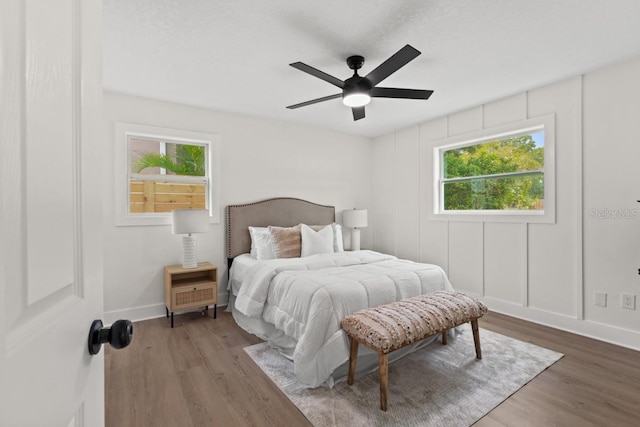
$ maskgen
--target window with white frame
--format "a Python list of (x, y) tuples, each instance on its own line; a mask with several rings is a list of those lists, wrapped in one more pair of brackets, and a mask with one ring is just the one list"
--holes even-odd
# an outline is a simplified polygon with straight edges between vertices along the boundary
[(218, 190), (218, 146), (217, 135), (125, 123), (116, 123), (117, 154), (116, 159), (116, 225), (149, 225), (170, 223), (171, 211), (177, 209), (209, 209), (212, 222), (219, 222)]
[(457, 217), (502, 220), (541, 222), (554, 222), (554, 168), (553, 164), (554, 138), (553, 115), (541, 118), (528, 120), (501, 128), (487, 129), (473, 134), (441, 141), (434, 150), (434, 215), (451, 219)]

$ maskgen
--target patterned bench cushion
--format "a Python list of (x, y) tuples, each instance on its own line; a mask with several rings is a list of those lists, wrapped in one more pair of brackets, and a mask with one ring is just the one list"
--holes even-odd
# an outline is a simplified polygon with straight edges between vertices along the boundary
[(483, 316), (487, 311), (486, 306), (476, 299), (459, 292), (438, 291), (371, 308), (361, 310), (344, 318), (341, 323), (342, 327), (347, 333), (351, 337), (379, 352), (385, 354), (420, 340), (437, 333), (457, 326)]

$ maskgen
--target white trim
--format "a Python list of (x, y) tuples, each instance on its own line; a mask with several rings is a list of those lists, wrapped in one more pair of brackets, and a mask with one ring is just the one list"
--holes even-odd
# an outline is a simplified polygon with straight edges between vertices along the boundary
[(587, 320), (578, 319), (574, 317), (551, 312), (531, 307), (522, 307), (520, 305), (489, 297), (480, 298), (488, 307), (492, 311), (535, 323), (568, 332), (587, 337), (634, 350), (640, 350), (640, 332), (632, 330)]
[(575, 213), (576, 217), (575, 223), (576, 223), (576, 279), (575, 283), (576, 289), (576, 300), (577, 304), (576, 308), (577, 318), (580, 320), (584, 319), (585, 304), (584, 295), (584, 222), (583, 214), (584, 210), (584, 177), (583, 168), (584, 156), (583, 152), (584, 140), (583, 136), (584, 128), (584, 118), (583, 114), (584, 102), (584, 76), (579, 76), (580, 93), (580, 101), (578, 104), (578, 121), (580, 124), (577, 129), (578, 135), (577, 152), (575, 157), (577, 177), (576, 178), (576, 209)]
[[(155, 304), (110, 311), (105, 311), (104, 316), (104, 324), (108, 326), (120, 319), (128, 319), (135, 322), (158, 318), (162, 317), (166, 317), (166, 307), (164, 303)], [(219, 293), (218, 297), (217, 311), (228, 305), (228, 295), (226, 292), (223, 299)], [(198, 310), (196, 309), (190, 309), (183, 312)], [(183, 313), (182, 311), (178, 312), (175, 312), (176, 314)], [(209, 310), (213, 310), (211, 306)]]
[[(398, 255), (398, 196), (398, 192), (394, 190), (393, 195), (393, 205), (394, 209), (393, 216), (394, 219), (393, 224), (394, 228), (393, 237), (393, 255)], [(397, 148), (398, 140), (398, 133), (397, 131), (393, 133), (393, 157), (394, 155), (393, 163), (394, 167), (393, 172), (393, 177), (394, 181), (393, 188), (396, 189), (398, 188), (398, 152)]]
[(521, 287), (522, 291), (522, 304), (525, 308), (529, 306), (529, 245), (529, 239), (528, 235), (529, 227), (528, 223), (521, 224), (522, 232), (522, 240), (523, 244), (522, 251), (522, 260), (523, 264), (522, 279)]
[[(433, 211), (429, 213), (429, 220), (447, 220), (495, 222), (555, 223), (555, 114), (550, 114), (530, 119), (522, 120), (505, 125), (488, 128), (442, 139), (434, 142), (433, 155)], [(544, 211), (508, 211), (494, 210), (442, 211), (443, 198), (441, 174), (441, 168), (444, 152), (448, 149), (473, 145), (502, 137), (527, 134), (543, 129), (545, 133), (545, 148), (544, 152), (545, 172), (544, 186), (545, 204)]]
[[(210, 223), (220, 223), (220, 170), (221, 166), (220, 155), (220, 143), (218, 135), (205, 133), (120, 122), (115, 122), (115, 183), (114, 188), (115, 226), (122, 226), (171, 225), (171, 212), (163, 213), (133, 214), (129, 213), (129, 195), (128, 186), (129, 182), (128, 145), (128, 137), (133, 136), (157, 140), (161, 139), (167, 142), (190, 143), (198, 145), (204, 145), (208, 147), (208, 161), (207, 168), (209, 180), (208, 185), (208, 192)], [(149, 176), (144, 179), (154, 179)]]
[(482, 275), (481, 273), (482, 279), (481, 287), (482, 291), (482, 296), (486, 295), (486, 255), (487, 251), (486, 250), (486, 222), (482, 221), (481, 224), (481, 234), (482, 250), (481, 257)]
[(141, 321), (155, 318), (164, 317), (166, 316), (165, 305), (163, 303), (159, 304), (149, 305), (111, 311), (104, 311), (104, 325), (112, 325), (116, 320), (123, 319), (128, 319), (132, 321)]

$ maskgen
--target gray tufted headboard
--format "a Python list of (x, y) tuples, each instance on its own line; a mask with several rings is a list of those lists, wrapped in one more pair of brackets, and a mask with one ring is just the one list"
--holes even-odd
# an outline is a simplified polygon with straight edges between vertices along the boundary
[(294, 226), (302, 223), (312, 225), (323, 225), (333, 223), (335, 219), (335, 207), (321, 205), (295, 198), (274, 198), (247, 204), (227, 206), (227, 257), (230, 265), (232, 259), (241, 254), (250, 252), (251, 244), (248, 226), (266, 227), (270, 225), (284, 227)]

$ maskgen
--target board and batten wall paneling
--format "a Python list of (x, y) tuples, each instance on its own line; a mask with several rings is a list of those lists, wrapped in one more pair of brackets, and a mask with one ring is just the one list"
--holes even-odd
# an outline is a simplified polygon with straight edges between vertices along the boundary
[(522, 230), (526, 230), (527, 224), (509, 223), (484, 223), (484, 246), (483, 250), (484, 262), (484, 280), (485, 284), (484, 295), (516, 304), (523, 304), (526, 300), (526, 244), (526, 233)]
[(395, 168), (396, 201), (395, 206), (396, 235), (397, 243), (395, 251), (398, 257), (417, 261), (419, 256), (419, 232), (420, 228), (419, 217), (419, 159), (417, 155), (419, 151), (419, 127), (416, 126), (396, 133), (395, 144), (396, 164), (404, 166)]
[(581, 270), (581, 259), (577, 254), (582, 246), (580, 197), (582, 192), (580, 169), (581, 143), (581, 77), (577, 77), (528, 92), (528, 108), (529, 118), (551, 113), (555, 114), (556, 202), (556, 224), (529, 224), (529, 305), (542, 310), (579, 318), (581, 311), (581, 302), (577, 297), (581, 291), (582, 285), (576, 272)]
[(447, 133), (446, 137), (451, 137), (483, 129), (483, 106), (479, 106), (459, 112), (447, 116)]
[(502, 125), (527, 119), (527, 93), (522, 93), (517, 95), (502, 99), (485, 105), (483, 111), (483, 120), (484, 128), (488, 128)]
[[(635, 60), (586, 75), (584, 79), (584, 234), (585, 320), (616, 325), (638, 331), (640, 327), (640, 276), (636, 273), (640, 263), (640, 204), (636, 202), (640, 197), (640, 92), (640, 58)], [(636, 295), (636, 310), (622, 309), (621, 304), (621, 293)], [(607, 307), (597, 307), (592, 303), (596, 291), (607, 292)]]
[(454, 288), (479, 296), (484, 296), (484, 278), (483, 265), (484, 261), (483, 244), (483, 223), (479, 222), (466, 222), (454, 221), (448, 222), (449, 232), (449, 278)]
[[(444, 267), (455, 287), (511, 305), (526, 307), (531, 305), (542, 310), (550, 310), (563, 315), (574, 315), (578, 312), (576, 271), (580, 269), (572, 246), (576, 240), (576, 194), (579, 190), (579, 177), (575, 161), (557, 172), (562, 187), (555, 190), (568, 202), (562, 204), (562, 214), (555, 224), (532, 224), (502, 223), (498, 220), (489, 223), (431, 220), (427, 216), (433, 210), (433, 149), (440, 139), (507, 124), (551, 113), (559, 117), (556, 127), (556, 136), (564, 140), (564, 144), (556, 143), (561, 158), (573, 159), (580, 150), (575, 148), (580, 125), (575, 111), (580, 111), (579, 77), (528, 93), (519, 94), (484, 105), (459, 112), (421, 125), (419, 135), (421, 146), (419, 152), (421, 158), (419, 179), (427, 181), (421, 183), (420, 245), (421, 261), (440, 263)], [(386, 237), (386, 248), (393, 248), (396, 255), (403, 253), (404, 238), (399, 237), (411, 231), (411, 225), (396, 215), (392, 222), (395, 233)], [(402, 162), (397, 155), (398, 136), (402, 132), (396, 132), (394, 141), (396, 145), (396, 169), (413, 169), (413, 162)], [(396, 182), (394, 196), (396, 200), (403, 194), (405, 183)], [(529, 231), (531, 227), (544, 231), (542, 239)], [(446, 242), (434, 245), (430, 231)], [(382, 249), (382, 241), (376, 240), (377, 247)], [(545, 243), (543, 247), (538, 246), (540, 239)], [(531, 279), (535, 284), (535, 290), (530, 284)]]
[[(640, 213), (637, 165), (640, 149), (637, 139), (640, 134), (640, 58), (534, 89), (420, 124), (418, 133), (419, 179), (419, 260), (442, 265), (455, 288), (484, 297), (491, 309), (634, 348), (640, 348), (640, 278), (636, 273), (640, 263)], [(431, 217), (434, 205), (433, 149), (441, 139), (550, 114), (555, 118), (555, 198), (545, 202), (555, 204), (555, 223), (516, 223), (456, 221), (441, 220)], [(396, 177), (396, 182), (387, 181), (384, 193), (372, 192), (374, 206), (385, 205), (385, 215), (378, 218), (373, 248), (397, 254), (413, 253), (413, 248), (403, 246), (414, 225), (399, 216), (400, 208), (391, 213), (386, 204), (402, 200), (402, 206), (407, 206), (408, 193), (397, 196), (407, 187), (405, 179), (411, 179), (415, 164), (409, 155), (411, 129), (374, 139), (373, 158), (377, 159), (372, 168), (373, 182)], [(637, 310), (625, 310), (620, 307), (621, 293), (630, 293), (638, 297)], [(594, 307), (593, 291), (608, 292), (607, 307)], [(398, 156), (398, 135), (402, 135), (403, 149), (409, 150)]]

